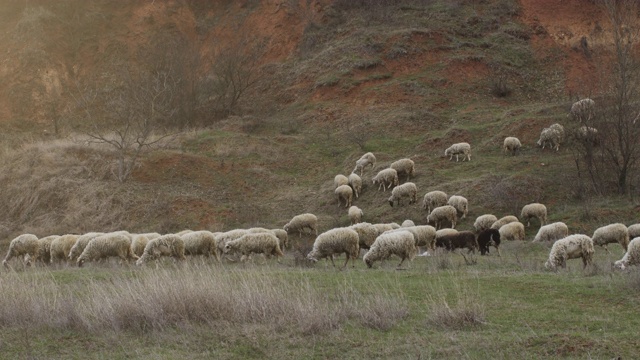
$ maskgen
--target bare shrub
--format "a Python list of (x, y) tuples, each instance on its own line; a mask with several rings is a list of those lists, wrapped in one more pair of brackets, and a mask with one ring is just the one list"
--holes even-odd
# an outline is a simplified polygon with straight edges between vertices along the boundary
[(498, 76), (497, 78), (493, 78), (490, 84), (490, 91), (493, 96), (500, 98), (507, 97), (511, 94), (512, 90), (509, 86), (506, 80), (506, 77), (502, 76)]

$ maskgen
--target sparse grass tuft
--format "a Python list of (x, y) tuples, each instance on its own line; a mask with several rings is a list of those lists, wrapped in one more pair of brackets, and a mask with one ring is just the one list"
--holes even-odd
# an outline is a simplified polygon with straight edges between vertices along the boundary
[(446, 329), (460, 330), (481, 325), (485, 323), (485, 312), (484, 305), (479, 301), (480, 297), (478, 293), (474, 293), (469, 289), (464, 287), (459, 283), (454, 281), (451, 294), (443, 287), (434, 290), (428, 295), (426, 306), (429, 310), (427, 322), (430, 325)]

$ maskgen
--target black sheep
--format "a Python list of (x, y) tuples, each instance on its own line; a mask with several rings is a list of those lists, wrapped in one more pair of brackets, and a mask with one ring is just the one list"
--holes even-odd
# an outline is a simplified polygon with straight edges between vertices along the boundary
[(445, 248), (450, 251), (457, 249), (467, 248), (469, 253), (473, 251), (475, 253), (476, 249), (478, 249), (478, 243), (474, 233), (470, 231), (463, 231), (453, 234), (445, 235), (441, 237), (436, 240), (436, 246)]
[(498, 255), (500, 255), (499, 244), (500, 246), (500, 234), (498, 229), (485, 229), (478, 234), (477, 242), (482, 256), (489, 253), (489, 246), (494, 246), (498, 251)]

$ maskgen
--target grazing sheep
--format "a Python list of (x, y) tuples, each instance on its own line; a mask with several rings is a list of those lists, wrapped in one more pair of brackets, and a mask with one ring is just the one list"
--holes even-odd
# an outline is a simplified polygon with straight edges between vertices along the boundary
[(374, 168), (376, 163), (376, 159), (373, 153), (369, 152), (362, 155), (360, 159), (356, 161), (356, 165), (352, 172), (354, 173), (358, 171), (359, 169), (360, 173), (361, 177), (365, 168), (370, 165), (371, 165), (372, 170)]
[(505, 153), (511, 153), (511, 155), (516, 156), (519, 151), (522, 145), (519, 139), (515, 137), (506, 137), (504, 140), (503, 145), (503, 149)]
[(640, 224), (634, 224), (627, 227), (630, 239), (637, 238), (635, 237), (640, 237)]
[(7, 254), (3, 261), (3, 265), (9, 269), (8, 261), (12, 258), (22, 256), (24, 260), (28, 254), (28, 259), (27, 264), (30, 264), (31, 259), (34, 261), (36, 261), (40, 252), (40, 244), (36, 235), (30, 234), (23, 234), (11, 240)]
[[(38, 239), (39, 245), (39, 252), (36, 259), (44, 264), (49, 264), (51, 261), (51, 245), (54, 240), (60, 237), (59, 235), (51, 235), (46, 237)], [(29, 265), (31, 264), (31, 257), (27, 255), (26, 258), (29, 258), (26, 260), (26, 264)]]
[(388, 168), (382, 170), (375, 175), (372, 179), (373, 185), (378, 184), (378, 192), (382, 187), (383, 191), (390, 188), (399, 184), (398, 175), (395, 169)]
[(414, 222), (412, 220), (408, 219), (405, 219), (400, 226), (402, 228), (411, 227), (416, 226)]
[(351, 187), (354, 192), (355, 198), (357, 199), (362, 190), (362, 181), (361, 177), (354, 173), (351, 173), (348, 177), (348, 181), (350, 182), (347, 184)]
[(278, 238), (280, 247), (283, 251), (287, 248), (289, 244), (288, 240), (288, 236), (287, 232), (282, 229), (274, 229), (256, 228), (252, 228), (247, 230), (249, 234), (250, 233), (268, 232), (272, 233)]
[(394, 162), (390, 164), (389, 168), (396, 170), (398, 177), (402, 177), (408, 180), (413, 176), (415, 176), (415, 164), (413, 160), (407, 158), (403, 158)]
[(394, 187), (392, 191), (391, 195), (387, 200), (392, 208), (396, 202), (399, 207), (400, 206), (402, 198), (408, 198), (410, 205), (417, 202), (417, 188), (414, 182), (407, 182), (403, 184), (395, 187)]
[(349, 185), (349, 180), (347, 176), (340, 174), (339, 174), (334, 177), (334, 188), (337, 188), (343, 185)]
[(485, 214), (476, 218), (476, 219), (474, 223), (474, 227), (478, 233), (484, 230), (489, 229), (490, 229), (493, 224), (498, 220), (496, 216), (491, 214)]
[(449, 199), (447, 203), (447, 204), (453, 206), (456, 210), (459, 218), (461, 214), (462, 215), (461, 219), (465, 218), (468, 212), (468, 201), (465, 197), (456, 195), (452, 195)]
[(302, 232), (306, 227), (313, 233), (317, 236), (317, 224), (318, 220), (316, 216), (309, 213), (304, 213), (306, 214), (297, 215), (292, 218), (288, 223), (283, 226), (283, 228), (288, 234), (294, 231), (298, 231), (301, 238)]
[(321, 259), (328, 257), (335, 268), (335, 265), (332, 255), (344, 253), (346, 256), (346, 260), (342, 268), (344, 269), (347, 265), (349, 260), (352, 259), (352, 265), (355, 266), (355, 261), (359, 254), (359, 238), (358, 234), (355, 230), (348, 228), (336, 228), (327, 231), (319, 235), (316, 239), (313, 245), (313, 248), (307, 256), (308, 259), (316, 262)]
[(133, 253), (138, 257), (142, 256), (145, 247), (148, 242), (149, 241), (162, 235), (158, 233), (146, 233), (142, 234), (132, 234), (132, 241), (131, 248)]
[(498, 229), (502, 240), (525, 240), (525, 229), (523, 224), (519, 222), (512, 222), (502, 226)]
[(101, 232), (90, 232), (80, 236), (70, 250), (69, 255), (69, 261), (75, 262), (80, 255), (84, 250), (88, 243), (94, 238), (106, 234)]
[[(185, 260), (185, 244), (181, 237), (187, 234), (178, 235), (176, 234), (166, 234), (149, 241), (146, 246), (142, 256), (136, 261), (136, 265), (140, 266), (149, 261), (157, 259), (162, 256), (169, 256), (179, 260)], [(92, 241), (92, 242), (98, 240), (99, 238)], [(91, 246), (91, 242), (88, 246)]]
[(499, 219), (491, 225), (492, 230), (493, 229), (498, 229), (504, 225), (505, 225), (512, 222), (517, 222), (519, 221), (517, 217), (515, 216), (509, 215), (503, 217)]
[(501, 256), (499, 246), (501, 241), (500, 232), (496, 229), (492, 229), (488, 228), (483, 230), (479, 232), (477, 239), (478, 245), (482, 256), (489, 253), (489, 246), (493, 246), (497, 249), (499, 257)]
[(50, 249), (50, 263), (54, 263), (67, 262), (71, 249), (75, 244), (80, 235), (67, 234), (59, 237), (55, 239), (51, 242)]
[(383, 223), (373, 224), (373, 226), (377, 229), (378, 233), (377, 237), (378, 236), (386, 231), (397, 229), (401, 227), (401, 226), (394, 222), (390, 223)]
[(436, 236), (435, 238), (436, 242), (444, 236), (446, 235), (455, 234), (459, 232), (459, 231), (454, 229), (448, 228), (444, 228), (436, 231)]
[(551, 129), (555, 130), (558, 136), (559, 143), (563, 141), (565, 136), (565, 132), (564, 128), (561, 124), (557, 123), (555, 123), (548, 127)]
[(87, 245), (76, 261), (79, 268), (87, 261), (92, 261), (104, 259), (110, 257), (118, 257), (124, 261), (127, 261), (131, 259), (135, 260), (140, 259), (131, 250), (131, 235), (123, 231), (123, 232), (110, 233), (93, 238)]
[(434, 226), (437, 230), (441, 228), (447, 222), (451, 224), (451, 228), (455, 228), (457, 220), (457, 210), (453, 206), (449, 205), (443, 205), (445, 206), (436, 207), (427, 217), (427, 223)]
[(559, 150), (559, 146), (561, 142), (564, 132), (560, 132), (558, 128), (553, 128), (544, 128), (541, 132), (537, 145), (542, 147), (543, 150), (547, 145), (552, 149)]
[(348, 215), (350, 219), (351, 225), (353, 225), (362, 222), (363, 212), (359, 207), (355, 206), (351, 206), (348, 211)]
[(595, 103), (592, 99), (588, 98), (587, 98), (574, 102), (571, 107), (570, 114), (575, 120), (583, 121), (587, 121), (591, 118), (593, 114), (593, 110)]
[(448, 196), (445, 192), (436, 190), (429, 192), (424, 196), (422, 208), (429, 213), (437, 207), (446, 205), (448, 200)]
[(548, 224), (541, 227), (536, 235), (533, 240), (533, 242), (550, 241), (555, 241), (568, 236), (569, 232), (567, 225), (562, 222), (557, 222)]
[(545, 225), (547, 218), (547, 209), (545, 205), (538, 203), (532, 203), (524, 206), (521, 211), (521, 220), (527, 220), (527, 227), (530, 226), (530, 220), (533, 216), (539, 220), (541, 226)]
[(269, 259), (272, 255), (279, 257), (285, 256), (279, 246), (280, 241), (273, 233), (267, 232), (263, 232), (261, 233), (249, 233), (244, 235), (237, 239), (227, 242), (224, 249), (225, 254), (233, 253), (236, 252), (242, 254), (241, 261), (245, 261), (252, 253), (263, 254)]
[(358, 234), (359, 240), (359, 247), (363, 249), (369, 249), (377, 237), (382, 233), (377, 227), (372, 224), (366, 222), (362, 222), (351, 226), (348, 228), (354, 230)]
[(226, 232), (215, 234), (215, 240), (218, 254), (224, 254), (224, 247), (227, 242), (234, 240), (250, 232), (245, 229), (235, 229)]
[(594, 251), (594, 245), (591, 238), (585, 235), (579, 234), (574, 234), (559, 240), (555, 241), (550, 251), (549, 257), (544, 266), (548, 269), (556, 271), (558, 267), (566, 268), (566, 261), (569, 259), (582, 258), (583, 262), (583, 269), (592, 262)]
[(204, 230), (200, 231), (196, 231), (180, 236), (184, 244), (184, 255), (203, 255), (208, 258), (212, 255), (215, 257), (217, 261), (220, 261), (220, 256), (217, 249), (215, 235), (209, 231)]
[(619, 223), (613, 223), (596, 229), (592, 237), (593, 244), (606, 248), (604, 249), (608, 252), (607, 244), (612, 243), (619, 243), (623, 248), (626, 252), (630, 239), (627, 227), (623, 224)]
[(385, 232), (385, 233), (389, 233), (403, 231), (408, 231), (413, 234), (415, 242), (415, 247), (426, 247), (431, 250), (435, 250), (436, 236), (436, 231), (433, 226), (425, 225), (418, 226), (403, 227)]
[(575, 135), (575, 139), (580, 142), (589, 144), (594, 145), (599, 145), (598, 129), (592, 127), (582, 126), (576, 130)]
[(442, 236), (436, 240), (436, 247), (442, 247), (450, 251), (454, 251), (456, 249), (460, 249), (467, 248), (469, 253), (475, 253), (478, 248), (478, 244), (474, 233), (470, 231), (459, 231), (461, 232), (446, 235)]
[(467, 158), (469, 162), (470, 160), (470, 146), (469, 144), (465, 142), (460, 142), (462, 143), (457, 143), (452, 145), (448, 148), (445, 151), (445, 156), (450, 156), (450, 162), (455, 154), (456, 157), (456, 162), (458, 162), (458, 157), (461, 153), (463, 156), (463, 163)]
[(621, 270), (625, 270), (626, 267), (640, 265), (640, 237), (637, 237), (629, 242), (628, 248), (623, 258), (619, 260), (614, 263), (614, 267)]
[(401, 258), (401, 261), (396, 268), (400, 268), (405, 259), (413, 260), (417, 254), (417, 250), (415, 243), (414, 235), (410, 232), (406, 230), (400, 230), (382, 234), (383, 235), (378, 236), (368, 252), (364, 255), (363, 260), (369, 269), (372, 267), (375, 261), (383, 261), (387, 259), (392, 255), (395, 255)]
[(345, 208), (349, 208), (352, 204), (353, 192), (352, 188), (348, 185), (341, 185), (335, 189), (335, 193), (337, 197), (338, 202), (338, 206), (341, 208), (342, 204), (343, 199), (345, 203)]

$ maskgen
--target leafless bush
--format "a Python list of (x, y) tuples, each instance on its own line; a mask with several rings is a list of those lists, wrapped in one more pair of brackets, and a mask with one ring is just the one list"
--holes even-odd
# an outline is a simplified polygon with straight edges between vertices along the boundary
[(492, 95), (499, 98), (508, 97), (512, 91), (507, 82), (506, 77), (502, 76), (497, 77), (492, 79), (490, 85), (490, 90)]

